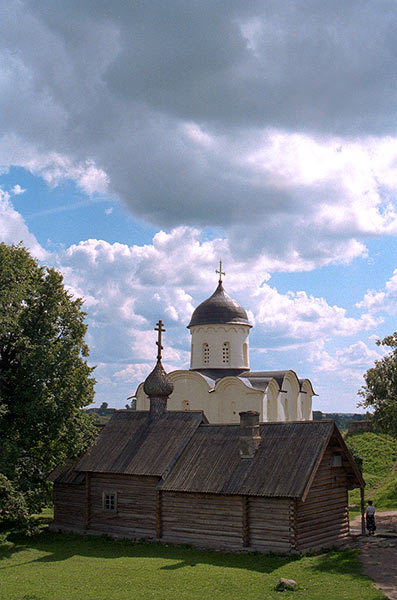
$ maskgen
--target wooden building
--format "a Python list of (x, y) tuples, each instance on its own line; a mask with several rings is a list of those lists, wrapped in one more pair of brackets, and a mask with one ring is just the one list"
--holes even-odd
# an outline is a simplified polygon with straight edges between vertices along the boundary
[(250, 426), (256, 438), (253, 456), (240, 456), (245, 443), (244, 418), (257, 419), (256, 413), (242, 414), (242, 425), (210, 425), (202, 413), (168, 412), (153, 421), (147, 412), (119, 411), (101, 433), (96, 445), (78, 463), (65, 465), (53, 472), (55, 517), (52, 528), (56, 530), (115, 535), (128, 538), (158, 539), (208, 547), (237, 550), (246, 547), (254, 550), (282, 552), (303, 551), (335, 545), (343, 541), (349, 533), (347, 490), (365, 484), (333, 421), (285, 423), (268, 423)]
[(145, 392), (150, 399), (150, 411), (117, 411), (100, 433), (97, 443), (80, 459), (56, 469), (51, 476), (54, 486), (54, 515), (53, 530), (106, 534), (130, 538), (155, 539), (230, 550), (243, 549), (289, 553), (332, 546), (344, 541), (349, 533), (348, 490), (365, 485), (357, 467), (333, 421), (311, 421), (259, 423), (259, 411), (240, 412), (240, 424), (210, 424), (202, 411), (167, 411), (167, 399), (174, 388), (161, 364), (161, 322), (159, 322), (158, 362), (145, 382)]

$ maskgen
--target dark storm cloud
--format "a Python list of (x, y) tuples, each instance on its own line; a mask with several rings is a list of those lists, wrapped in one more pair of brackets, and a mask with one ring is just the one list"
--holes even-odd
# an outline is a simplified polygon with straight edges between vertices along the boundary
[[(255, 247), (290, 257), (295, 253), (310, 260), (317, 254), (320, 262), (346, 255), (351, 258), (362, 252), (354, 238), (363, 232), (357, 218), (347, 234), (336, 236), (327, 218), (321, 222), (322, 204), (332, 197), (336, 207), (351, 202), (351, 186), (339, 182), (351, 168), (348, 163), (320, 181), (290, 183), (278, 175), (284, 149), (271, 169), (268, 165), (275, 131), (287, 136), (298, 132), (327, 147), (330, 137), (355, 138), (396, 134), (397, 112), (396, 92), (397, 4), (390, 1), (245, 1), (140, 1), (10, 1), (3, 4), (0, 31), (2, 89), (0, 93), (1, 135), (12, 135), (22, 145), (33, 145), (38, 155), (57, 153), (77, 163), (90, 159), (109, 176), (110, 187), (135, 214), (159, 226), (169, 227), (183, 223), (228, 228), (236, 242), (244, 240), (241, 251), (251, 255)], [(263, 161), (252, 162), (253, 153), (265, 146)], [(290, 156), (287, 171), (296, 169)], [(373, 208), (380, 203), (374, 197)]]

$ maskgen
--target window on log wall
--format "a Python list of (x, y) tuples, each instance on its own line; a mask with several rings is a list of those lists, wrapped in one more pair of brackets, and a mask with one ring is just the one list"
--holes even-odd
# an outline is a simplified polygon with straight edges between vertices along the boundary
[(117, 492), (103, 492), (103, 498), (102, 496), (103, 506), (103, 510), (107, 512), (117, 512)]

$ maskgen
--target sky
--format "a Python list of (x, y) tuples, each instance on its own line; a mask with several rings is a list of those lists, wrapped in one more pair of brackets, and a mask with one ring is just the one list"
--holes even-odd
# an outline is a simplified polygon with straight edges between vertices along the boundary
[(160, 317), (165, 322), (164, 361), (165, 369), (189, 368), (190, 336), (186, 326), (195, 307), (213, 292), (217, 284), (216, 267), (223, 260), (225, 290), (246, 308), (253, 327), (250, 336), (251, 370), (291, 370), (312, 381), (315, 390), (314, 409), (329, 412), (356, 412), (364, 372), (385, 354), (375, 342), (394, 332), (397, 309), (397, 3), (393, 0), (300, 0), (127, 1), (121, 0), (3, 0), (0, 9), (0, 241), (24, 244), (41, 263), (59, 269), (71, 294), (84, 298), (91, 364), (96, 366), (96, 406), (104, 402), (121, 409), (153, 367), (156, 355), (154, 325)]

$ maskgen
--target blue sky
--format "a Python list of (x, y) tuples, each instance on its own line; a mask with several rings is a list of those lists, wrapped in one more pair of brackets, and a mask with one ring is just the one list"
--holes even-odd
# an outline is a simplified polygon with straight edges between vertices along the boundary
[(167, 369), (189, 367), (189, 334), (186, 327), (193, 309), (215, 289), (218, 259), (224, 260), (226, 290), (247, 309), (254, 326), (250, 336), (252, 369), (291, 369), (312, 380), (316, 393), (315, 410), (355, 412), (363, 374), (383, 353), (376, 340), (394, 332), (397, 309), (397, 135), (395, 2), (337, 1), (333, 2), (305, 1), (190, 2), (175, 1), (146, 3), (6, 0), (0, 13), (0, 240), (10, 243), (22, 241), (38, 259), (61, 270), (70, 292), (85, 299), (92, 364), (97, 365), (96, 402), (122, 407), (151, 369), (155, 356), (153, 324), (161, 317), (167, 326), (164, 360)]

